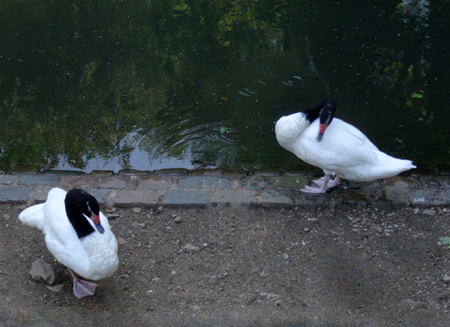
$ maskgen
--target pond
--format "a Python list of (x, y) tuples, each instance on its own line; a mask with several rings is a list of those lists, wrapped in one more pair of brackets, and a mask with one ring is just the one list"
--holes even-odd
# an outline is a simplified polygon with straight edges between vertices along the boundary
[(434, 169), (450, 164), (450, 96), (450, 78), (446, 71), (448, 59), (450, 1), (429, 2), (420, 0), (336, 1), (306, 0), (164, 0), (121, 1), (117, 0), (82, 1), (6, 0), (0, 10), (0, 96), (0, 171), (95, 170), (153, 170), (165, 168), (216, 168), (247, 170), (307, 171), (311, 168), (278, 145), (274, 133), (274, 124), (280, 116), (307, 109), (329, 95), (337, 96), (339, 104), (336, 116), (358, 127), (383, 151), (394, 156), (413, 160), (422, 170)]

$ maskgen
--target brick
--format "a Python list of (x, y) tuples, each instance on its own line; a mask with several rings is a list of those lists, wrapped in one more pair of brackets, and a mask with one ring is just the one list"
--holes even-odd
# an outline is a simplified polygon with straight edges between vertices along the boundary
[(138, 206), (151, 207), (155, 207), (159, 204), (160, 195), (158, 192), (149, 190), (119, 190), (114, 197), (113, 202), (118, 206), (127, 207)]
[(448, 201), (444, 191), (432, 189), (425, 189), (412, 192), (409, 196), (410, 203), (414, 206), (437, 206), (446, 205)]
[(20, 186), (8, 186), (0, 188), (0, 203), (6, 202), (7, 203), (22, 203), (26, 202), (31, 192), (29, 188), (28, 187)]
[(280, 176), (275, 178), (274, 183), (279, 189), (285, 190), (289, 189), (298, 190), (302, 188), (306, 185), (308, 185), (308, 178), (305, 176)]
[(202, 188), (219, 189), (230, 188), (230, 183), (227, 178), (223, 178), (207, 176), (193, 176), (195, 177), (180, 178), (178, 182), (178, 187), (182, 189), (185, 188), (191, 188), (202, 189)]
[(85, 191), (95, 197), (97, 201), (99, 204), (103, 204), (106, 203), (107, 197), (111, 190), (109, 189), (100, 189), (94, 188), (96, 189), (85, 189)]
[(98, 184), (96, 185), (100, 188), (109, 189), (125, 189), (130, 181), (131, 181), (131, 177), (129, 176), (110, 176), (106, 177), (100, 177), (98, 180)]
[(208, 191), (186, 190), (168, 190), (165, 195), (164, 199), (162, 203), (163, 205), (172, 206), (204, 206), (209, 203), (206, 197)]
[(0, 184), (4, 184), (9, 185), (13, 183), (18, 177), (17, 175), (8, 175), (2, 174), (4, 175), (0, 175)]
[(336, 206), (341, 207), (341, 206), (361, 209), (367, 207), (367, 202), (362, 192), (356, 190), (346, 189), (348, 190), (344, 190), (337, 192), (333, 192), (332, 195), (333, 200), (334, 198), (335, 204)]
[(40, 185), (55, 186), (58, 182), (58, 177), (50, 175), (24, 175), (19, 178), (19, 179), (17, 183), (19, 185)]
[(242, 178), (241, 177), (240, 183), (241, 187), (248, 190), (257, 190), (264, 189), (267, 183), (266, 182), (264, 177), (262, 176), (247, 176)]
[(263, 192), (262, 199), (261, 204), (262, 202), (262, 206), (266, 207), (281, 206), (292, 206), (294, 203), (292, 191), (291, 191), (268, 190)]
[(214, 205), (219, 204), (256, 204), (260, 203), (258, 196), (258, 191), (252, 190), (245, 190), (241, 189), (239, 190), (217, 190), (212, 192), (208, 197), (209, 201)]
[(171, 187), (172, 183), (172, 179), (170, 178), (152, 177), (154, 178), (140, 180), (138, 185), (136, 189), (141, 189), (160, 190), (167, 190)]
[(331, 203), (331, 198), (330, 194), (327, 193), (323, 194), (314, 194), (297, 191), (296, 194), (296, 199), (295, 204), (301, 207), (314, 207), (318, 206), (323, 207), (329, 207)]

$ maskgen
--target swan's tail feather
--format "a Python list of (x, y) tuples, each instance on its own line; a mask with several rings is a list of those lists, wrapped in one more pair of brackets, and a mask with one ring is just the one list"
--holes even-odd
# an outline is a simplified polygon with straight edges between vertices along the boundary
[(403, 159), (398, 159), (387, 155), (383, 155), (380, 159), (381, 166), (384, 167), (383, 171), (384, 170), (386, 174), (386, 176), (382, 176), (382, 178), (386, 178), (394, 176), (399, 174), (405, 171), (416, 168), (416, 167), (411, 160)]
[(34, 205), (22, 211), (19, 215), (19, 219), (24, 223), (33, 227), (35, 227), (41, 230), (42, 231), (44, 231), (44, 214), (43, 209), (44, 203), (40, 204)]

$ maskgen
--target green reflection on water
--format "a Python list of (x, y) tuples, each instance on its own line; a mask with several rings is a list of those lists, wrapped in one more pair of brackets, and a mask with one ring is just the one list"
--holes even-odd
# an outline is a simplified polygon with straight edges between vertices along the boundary
[(151, 169), (164, 168), (172, 158), (177, 164), (188, 167), (271, 168), (299, 169), (306, 165), (277, 145), (273, 131), (274, 123), (280, 116), (305, 109), (329, 94), (335, 94), (340, 102), (337, 116), (360, 128), (385, 152), (429, 165), (449, 162), (449, 121), (448, 77), (442, 73), (443, 55), (437, 44), (448, 44), (448, 37), (438, 27), (449, 8), (434, 9), (424, 1), (379, 1), (376, 8), (363, 2), (343, 1), (205, 1), (109, 1), (88, 2), (6, 1), (0, 12), (1, 43), (9, 46), (0, 48), (0, 169), (14, 170), (24, 166), (46, 169), (72, 166), (89, 171), (98, 162), (114, 162), (114, 169), (127, 168)]

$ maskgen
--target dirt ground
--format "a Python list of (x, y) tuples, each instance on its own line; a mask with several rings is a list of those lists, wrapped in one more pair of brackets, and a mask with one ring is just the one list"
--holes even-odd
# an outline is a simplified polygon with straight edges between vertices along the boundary
[[(450, 285), (443, 279), (450, 275), (449, 249), (439, 242), (439, 237), (450, 236), (450, 210), (439, 208), (429, 210), (409, 208), (393, 211), (341, 209), (272, 209), (237, 207), (211, 207), (204, 209), (117, 209), (114, 213), (120, 216), (110, 220), (119, 244), (120, 267), (114, 276), (100, 281), (96, 295), (79, 300), (72, 294), (72, 283), (66, 269), (54, 259), (46, 248), (43, 233), (21, 223), (16, 216), (25, 206), (0, 205), (0, 326), (332, 326), (449, 326)], [(57, 278), (55, 284), (64, 284), (60, 292), (49, 291), (44, 282), (34, 281), (29, 274), (32, 262), (42, 256), (55, 270)], [(198, 248), (184, 249), (187, 243)]]

